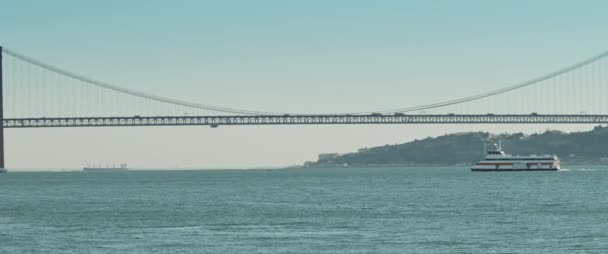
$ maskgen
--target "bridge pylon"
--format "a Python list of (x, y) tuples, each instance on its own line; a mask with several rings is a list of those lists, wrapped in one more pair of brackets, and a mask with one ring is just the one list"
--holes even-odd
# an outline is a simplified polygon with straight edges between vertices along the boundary
[(3, 53), (3, 49), (1, 45), (0, 47), (0, 172), (1, 172), (5, 169), (4, 150), (4, 129), (3, 100), (3, 69), (2, 65), (3, 61), (2, 57)]

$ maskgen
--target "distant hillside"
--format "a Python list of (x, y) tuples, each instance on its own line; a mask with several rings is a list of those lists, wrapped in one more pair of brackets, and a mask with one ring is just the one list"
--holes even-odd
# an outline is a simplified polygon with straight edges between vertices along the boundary
[(477, 132), (450, 134), (433, 138), (431, 137), (402, 144), (360, 149), (358, 152), (345, 154), (325, 154), (319, 155), (319, 160), (315, 162), (306, 162), (305, 167), (366, 166), (417, 165), (469, 165), (483, 158), (483, 146), (484, 140), (502, 140), (502, 146), (506, 153), (517, 155), (542, 154), (556, 154), (561, 158), (563, 163), (595, 164), (600, 163), (608, 163), (608, 127), (599, 126), (588, 132), (565, 133), (558, 131), (548, 131), (541, 134), (525, 135), (521, 133), (493, 135), (489, 133)]

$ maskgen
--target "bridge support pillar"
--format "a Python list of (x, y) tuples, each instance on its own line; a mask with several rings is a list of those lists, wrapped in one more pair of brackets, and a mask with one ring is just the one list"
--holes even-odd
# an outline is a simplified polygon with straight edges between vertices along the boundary
[(5, 167), (4, 152), (4, 125), (3, 104), (3, 68), (2, 64), (3, 60), (2, 61), (3, 50), (1, 46), (0, 47), (0, 172), (4, 171)]

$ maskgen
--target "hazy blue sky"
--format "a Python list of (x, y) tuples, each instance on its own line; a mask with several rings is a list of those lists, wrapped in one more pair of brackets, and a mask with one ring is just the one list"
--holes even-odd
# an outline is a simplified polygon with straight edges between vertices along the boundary
[[(352, 1), (90, 1), (23, 1), (0, 1), (0, 45), (75, 72), (125, 87), (206, 104), (266, 111), (317, 112), (371, 111), (412, 106), (499, 88), (540, 75), (599, 53), (608, 49), (607, 17), (608, 1)], [(351, 152), (361, 147), (403, 142), (441, 133), (469, 130), (532, 132), (549, 128), (581, 129), (585, 126), (315, 126), (272, 127), (230, 127), (214, 129), (194, 127), (22, 130), (6, 130), (8, 168), (81, 167), (84, 160), (100, 162), (127, 162), (136, 167), (238, 167), (292, 164), (314, 159), (319, 152)]]

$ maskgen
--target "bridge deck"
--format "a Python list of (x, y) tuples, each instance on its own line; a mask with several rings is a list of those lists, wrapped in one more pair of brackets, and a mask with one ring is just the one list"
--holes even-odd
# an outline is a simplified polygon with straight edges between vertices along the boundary
[(246, 115), (232, 116), (158, 116), (146, 117), (142, 116), (122, 117), (90, 117), (68, 118), (5, 118), (3, 124), (5, 128), (90, 127), (140, 126), (185, 126), (192, 125), (216, 127), (226, 125), (340, 125), (375, 124), (604, 124), (608, 123), (608, 115), (542, 115), (538, 114), (522, 115), (495, 115), (491, 114), (481, 115), (457, 115), (453, 114), (443, 115), (373, 115), (268, 115), (250, 116)]

